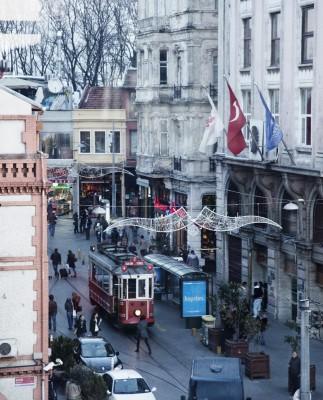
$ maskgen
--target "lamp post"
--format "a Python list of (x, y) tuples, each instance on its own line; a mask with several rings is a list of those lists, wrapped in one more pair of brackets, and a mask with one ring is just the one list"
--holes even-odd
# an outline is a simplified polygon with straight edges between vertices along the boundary
[[(309, 316), (310, 314), (309, 299), (303, 298), (299, 298), (299, 308), (301, 316), (301, 330), (300, 334), (301, 338), (301, 377), (300, 388), (301, 400), (311, 400), (310, 385), (310, 369), (309, 336)], [(297, 202), (298, 204), (291, 202), (287, 203), (283, 208), (284, 210), (289, 211), (295, 211), (298, 213), (299, 223), (299, 238), (302, 239), (303, 237), (303, 209), (304, 199), (298, 199)], [(297, 260), (296, 249), (296, 244), (294, 241), (295, 245), (295, 260)], [(298, 271), (298, 267), (296, 263), (297, 273)]]
[(112, 206), (111, 213), (112, 218), (116, 218), (116, 195), (115, 176), (115, 135), (114, 126), (114, 122), (113, 120), (112, 141), (112, 168), (113, 166), (112, 173)]

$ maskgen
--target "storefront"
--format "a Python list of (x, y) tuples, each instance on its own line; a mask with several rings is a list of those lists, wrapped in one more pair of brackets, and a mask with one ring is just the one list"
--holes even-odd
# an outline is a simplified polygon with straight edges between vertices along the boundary
[(73, 196), (72, 195), (74, 179), (69, 177), (69, 168), (65, 167), (52, 167), (47, 169), (47, 178), (51, 185), (48, 194), (48, 203), (52, 210), (54, 210), (58, 216), (68, 214), (72, 209)]

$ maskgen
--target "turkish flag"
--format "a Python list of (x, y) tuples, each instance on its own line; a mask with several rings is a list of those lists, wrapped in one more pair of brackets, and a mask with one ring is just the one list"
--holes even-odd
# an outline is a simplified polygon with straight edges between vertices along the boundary
[(246, 119), (241, 109), (237, 99), (230, 86), (228, 82), (227, 83), (230, 95), (230, 117), (228, 126), (227, 141), (227, 147), (234, 155), (238, 155), (243, 149), (247, 147), (243, 134), (241, 130), (246, 123)]

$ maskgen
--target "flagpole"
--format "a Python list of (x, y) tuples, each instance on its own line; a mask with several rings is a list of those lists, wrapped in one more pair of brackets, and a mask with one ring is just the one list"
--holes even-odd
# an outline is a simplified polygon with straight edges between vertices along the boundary
[(252, 139), (255, 144), (257, 148), (257, 150), (260, 156), (262, 161), (265, 161), (262, 153), (254, 136), (251, 129), (250, 130), (249, 120), (246, 125), (249, 133), (251, 135)]
[(281, 140), (289, 157), (291, 161), (292, 165), (296, 165), (296, 163), (292, 154), (288, 148), (287, 147), (286, 143), (283, 138)]

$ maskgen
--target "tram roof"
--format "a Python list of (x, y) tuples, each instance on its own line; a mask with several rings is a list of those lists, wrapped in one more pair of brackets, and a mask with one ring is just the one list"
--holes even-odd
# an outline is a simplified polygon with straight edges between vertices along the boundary
[(165, 255), (159, 254), (148, 254), (143, 258), (148, 262), (160, 267), (168, 272), (181, 278), (189, 275), (207, 277), (207, 274), (189, 266), (182, 262), (178, 261), (171, 257)]
[[(147, 263), (143, 266), (139, 265), (135, 266), (128, 266), (127, 271), (122, 271), (121, 267), (123, 263), (131, 260), (135, 256), (133, 253), (124, 251), (120, 247), (116, 252), (108, 251), (103, 253), (99, 251), (97, 252), (90, 252), (88, 257), (100, 265), (106, 268), (115, 274), (129, 275), (140, 274), (152, 274), (153, 271), (147, 270)], [(143, 262), (146, 260), (142, 260)]]

